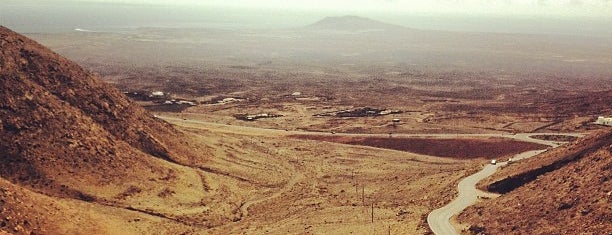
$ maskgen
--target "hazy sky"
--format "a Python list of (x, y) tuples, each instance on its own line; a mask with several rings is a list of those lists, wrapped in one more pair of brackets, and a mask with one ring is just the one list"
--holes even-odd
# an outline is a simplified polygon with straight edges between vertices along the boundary
[(81, 1), (134, 3), (143, 4), (194, 5), (207, 5), (236, 7), (305, 10), (350, 11), (386, 11), (412, 13), (436, 13), (459, 14), (502, 15), (552, 16), (612, 17), (612, 0), (82, 0)]
[(236, 29), (249, 28), (289, 28), (305, 26), (329, 16), (358, 15), (389, 23), (420, 29), (512, 33), (559, 34), (586, 35), (612, 37), (612, 0), (0, 0), (0, 25), (8, 26), (21, 32), (53, 32), (68, 31), (78, 28), (106, 31), (143, 27), (206, 28)]

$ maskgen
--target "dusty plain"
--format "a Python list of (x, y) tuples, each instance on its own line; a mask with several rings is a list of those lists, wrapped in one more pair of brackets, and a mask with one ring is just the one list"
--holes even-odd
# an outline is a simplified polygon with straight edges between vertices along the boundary
[[(96, 74), (157, 116), (171, 123), (195, 142), (204, 143), (211, 151), (206, 160), (196, 160), (194, 164), (174, 165), (170, 179), (185, 182), (160, 191), (142, 190), (140, 185), (116, 194), (120, 204), (91, 203), (36, 194), (25, 201), (8, 203), (35, 205), (43, 201), (60, 214), (45, 221), (61, 228), (54, 231), (78, 231), (78, 226), (96, 227), (102, 233), (125, 232), (140, 233), (177, 231), (187, 233), (228, 234), (429, 234), (425, 218), (430, 211), (447, 203), (455, 196), (456, 182), (487, 164), (492, 155), (466, 147), (444, 151), (443, 157), (366, 146), (345, 144), (351, 136), (344, 141), (321, 141), (316, 138), (297, 138), (295, 134), (310, 136), (356, 134), (375, 134), (382, 142), (396, 134), (424, 133), (429, 134), (548, 132), (589, 132), (603, 128), (590, 123), (598, 116), (611, 113), (612, 87), (610, 67), (612, 44), (596, 38), (590, 40), (603, 43), (584, 45), (570, 37), (434, 32), (406, 29), (390, 32), (391, 37), (365, 32), (329, 31), (308, 28), (269, 32), (192, 29), (140, 29), (123, 33), (84, 32), (28, 35)], [(74, 215), (103, 220), (103, 226), (72, 221)], [(463, 142), (469, 143), (484, 141), (494, 149), (497, 144), (508, 146), (503, 140), (475, 138)], [(82, 204), (89, 206), (87, 211), (76, 211)], [(156, 91), (164, 92), (162, 96), (151, 96)], [(507, 153), (494, 153), (506, 157)]]

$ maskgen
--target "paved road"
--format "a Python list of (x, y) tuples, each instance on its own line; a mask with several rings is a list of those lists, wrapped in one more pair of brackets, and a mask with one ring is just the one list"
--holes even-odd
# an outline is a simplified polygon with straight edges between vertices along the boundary
[[(479, 181), (495, 173), (498, 167), (508, 164), (505, 162), (500, 162), (495, 165), (488, 164), (480, 171), (461, 180), (458, 185), (458, 197), (445, 206), (431, 212), (428, 216), (427, 221), (431, 229), (435, 234), (442, 235), (449, 235), (458, 234), (454, 227), (450, 222), (452, 216), (458, 214), (466, 208), (476, 202), (479, 191), (475, 186)], [(387, 137), (389, 134), (355, 134), (339, 133), (333, 134), (329, 132), (295, 131), (286, 131), (284, 130), (221, 124), (197, 120), (163, 116), (157, 116), (157, 117), (172, 123), (181, 125), (214, 130), (220, 132), (255, 135), (270, 135), (274, 136), (293, 135), (329, 135), (344, 136), (367, 137)], [(444, 138), (467, 137), (499, 137), (510, 138), (521, 141), (530, 142), (551, 146), (553, 148), (560, 146), (562, 143), (531, 138), (532, 135), (566, 135), (578, 137), (584, 136), (584, 134), (576, 133), (520, 133), (516, 134), (504, 133), (499, 134), (393, 134), (393, 137), (421, 137)], [(521, 153), (512, 157), (513, 161), (516, 161), (534, 156), (547, 150), (536, 150)], [(249, 203), (242, 208), (244, 214), (248, 214), (248, 207)], [(256, 200), (251, 203), (258, 203)]]
[[(476, 202), (479, 191), (476, 187), (476, 184), (481, 180), (495, 173), (498, 167), (508, 164), (505, 162), (500, 162), (495, 165), (488, 164), (480, 171), (461, 180), (458, 185), (458, 197), (445, 206), (433, 211), (428, 215), (427, 220), (431, 230), (438, 235), (452, 235), (459, 234), (450, 222), (451, 216), (458, 214), (466, 208)], [(552, 147), (558, 147), (560, 143), (535, 139), (529, 137), (536, 134), (522, 133), (513, 136), (512, 138), (519, 140), (526, 141), (548, 145)], [(512, 157), (513, 161), (515, 161), (531, 157), (539, 154), (547, 150), (536, 150), (534, 151), (529, 151), (518, 154)], [(562, 134), (579, 137), (584, 135), (580, 134), (571, 133), (569, 134)]]

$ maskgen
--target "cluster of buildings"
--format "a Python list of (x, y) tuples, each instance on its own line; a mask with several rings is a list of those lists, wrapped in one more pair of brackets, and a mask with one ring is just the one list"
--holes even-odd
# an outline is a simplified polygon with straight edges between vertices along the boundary
[(262, 113), (260, 114), (240, 114), (234, 115), (234, 117), (240, 120), (249, 121), (254, 121), (258, 119), (267, 118), (271, 118), (282, 117), (282, 115), (276, 114)]
[(194, 102), (193, 101), (181, 100), (171, 99), (173, 100), (167, 100), (163, 102), (163, 104), (168, 105), (184, 105), (194, 106), (198, 105)]
[(339, 117), (365, 117), (380, 116), (403, 113), (401, 112), (403, 111), (397, 110), (377, 109), (377, 108), (366, 107), (364, 108), (360, 108), (349, 110), (345, 110), (337, 112), (335, 115)]
[(225, 98), (221, 100), (217, 101), (217, 104), (227, 104), (237, 102), (243, 101), (245, 99), (238, 98), (228, 97), (230, 98)]

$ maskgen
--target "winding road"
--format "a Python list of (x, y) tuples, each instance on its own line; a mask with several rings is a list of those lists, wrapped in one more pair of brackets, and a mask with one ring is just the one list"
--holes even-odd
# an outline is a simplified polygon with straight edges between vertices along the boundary
[[(476, 203), (479, 194), (487, 194), (476, 188), (476, 184), (481, 180), (495, 173), (498, 167), (506, 165), (508, 162), (498, 162), (496, 165), (488, 164), (480, 171), (461, 180), (458, 185), (458, 197), (445, 206), (431, 212), (427, 217), (427, 221), (434, 234), (441, 235), (453, 235), (458, 233), (450, 221), (453, 216), (459, 213), (472, 204)], [(180, 123), (184, 126), (189, 126), (194, 125), (200, 127), (203, 125), (208, 129), (214, 129), (219, 132), (252, 134), (268, 136), (299, 135), (330, 135), (343, 136), (366, 137), (385, 137), (389, 134), (365, 134), (339, 133), (333, 134), (329, 132), (301, 131), (290, 131), (275, 129), (222, 124), (197, 120), (165, 116), (155, 116), (161, 119), (176, 124)], [(542, 140), (530, 137), (536, 135), (562, 135), (578, 137), (584, 136), (584, 134), (576, 133), (519, 133), (515, 134), (505, 133), (483, 134), (404, 134), (394, 133), (393, 137), (419, 137), (442, 138), (473, 137), (500, 137), (541, 144), (555, 148), (563, 144), (562, 142)], [(270, 197), (253, 199), (245, 203), (241, 208), (243, 216), (248, 216), (248, 208), (252, 205), (281, 195), (284, 191), (278, 191)], [(512, 161), (517, 161), (534, 156), (546, 151), (548, 149), (529, 151), (517, 154), (512, 157)], [(288, 186), (292, 186), (301, 175), (296, 175), (293, 179), (289, 181)]]
[[(452, 235), (459, 234), (451, 223), (451, 217), (458, 214), (469, 206), (476, 203), (479, 193), (484, 193), (476, 188), (476, 184), (481, 180), (495, 173), (498, 167), (506, 165), (508, 162), (498, 162), (496, 165), (488, 164), (480, 171), (467, 177), (460, 181), (457, 187), (458, 191), (458, 197), (445, 206), (433, 211), (428, 215), (427, 220), (430, 228), (434, 234), (441, 235)], [(514, 135), (510, 137), (518, 140), (531, 142), (548, 145), (554, 148), (560, 146), (559, 142), (540, 140), (531, 138), (532, 135), (539, 135), (543, 133), (528, 134), (530, 133), (522, 133)], [(534, 151), (529, 151), (518, 154), (512, 157), (513, 161), (516, 161), (534, 156), (546, 151), (548, 150), (536, 150)], [(546, 133), (550, 135), (565, 135), (579, 137), (583, 136), (582, 134), (568, 133), (563, 134), (557, 133)]]

